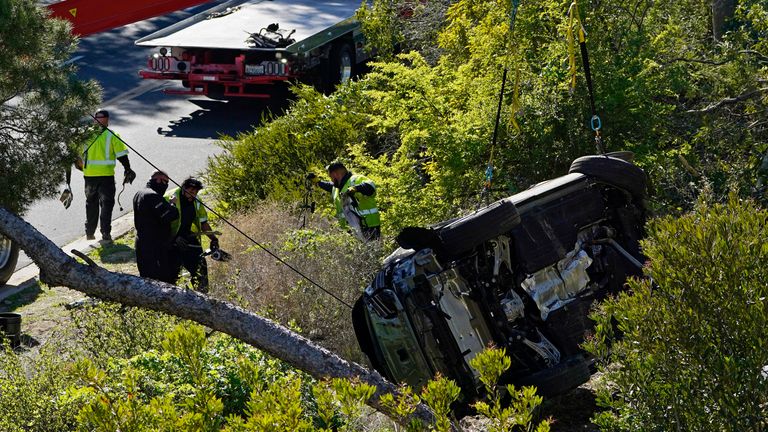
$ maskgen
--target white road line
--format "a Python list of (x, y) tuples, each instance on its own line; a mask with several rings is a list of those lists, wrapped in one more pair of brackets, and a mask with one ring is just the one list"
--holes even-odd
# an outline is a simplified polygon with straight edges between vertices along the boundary
[(63, 66), (68, 65), (75, 62), (85, 57), (81, 55), (82, 56), (78, 56), (71, 58), (72, 59), (66, 61), (61, 64)]
[(160, 88), (169, 85), (166, 81), (160, 80), (146, 80), (132, 89), (122, 93), (111, 99), (103, 102), (103, 107), (110, 107), (126, 101), (134, 99), (142, 95)]

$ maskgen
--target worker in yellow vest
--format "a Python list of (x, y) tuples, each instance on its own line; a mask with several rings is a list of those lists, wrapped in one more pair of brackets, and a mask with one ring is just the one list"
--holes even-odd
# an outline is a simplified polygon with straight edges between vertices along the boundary
[(203, 184), (197, 179), (189, 177), (182, 183), (180, 188), (176, 188), (167, 192), (164, 197), (169, 203), (177, 208), (179, 214), (177, 218), (171, 221), (170, 227), (172, 240), (170, 257), (171, 265), (170, 273), (174, 282), (178, 280), (182, 267), (190, 273), (192, 288), (204, 293), (208, 293), (208, 277), (207, 264), (203, 254), (200, 238), (203, 234), (209, 238), (211, 251), (219, 250), (219, 241), (209, 224), (207, 211), (197, 197), (198, 192), (203, 189)]
[(336, 216), (342, 226), (350, 228), (355, 235), (363, 241), (378, 240), (380, 236), (380, 216), (376, 200), (376, 186), (371, 180), (361, 175), (351, 173), (341, 162), (335, 161), (325, 167), (331, 181), (321, 181), (312, 173), (308, 174), (307, 178), (319, 187), (331, 193), (336, 210)]
[(132, 183), (136, 176), (135, 172), (130, 168), (127, 145), (108, 128), (109, 122), (109, 112), (105, 110), (99, 110), (94, 115), (95, 120), (101, 129), (98, 133), (84, 144), (79, 158), (75, 163), (76, 168), (83, 171), (85, 183), (86, 213), (85, 231), (87, 239), (91, 240), (95, 239), (95, 232), (98, 222), (102, 238), (101, 243), (108, 243), (112, 242), (111, 231), (112, 212), (114, 206), (116, 189), (114, 176), (115, 172), (116, 161), (120, 161), (124, 168), (124, 183)]

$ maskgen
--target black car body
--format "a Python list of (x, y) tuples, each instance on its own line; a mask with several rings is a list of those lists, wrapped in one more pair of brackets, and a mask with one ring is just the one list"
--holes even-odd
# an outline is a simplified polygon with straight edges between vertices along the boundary
[(418, 389), (438, 372), (458, 382), (469, 401), (481, 393), (478, 376), (468, 362), (489, 344), (505, 348), (513, 364), (502, 380), (519, 385), (534, 385), (545, 395), (559, 394), (590, 379), (592, 359), (579, 347), (592, 326), (588, 314), (594, 302), (623, 289), (627, 277), (641, 275), (643, 258), (637, 244), (644, 234), (646, 174), (628, 160), (602, 155), (577, 158), (567, 175), (535, 185), (527, 190), (496, 202), (472, 214), (429, 228), (407, 228), (397, 238), (400, 248), (385, 260), (383, 267), (355, 305), (353, 316), (358, 342), (376, 370), (393, 382), (405, 382)]

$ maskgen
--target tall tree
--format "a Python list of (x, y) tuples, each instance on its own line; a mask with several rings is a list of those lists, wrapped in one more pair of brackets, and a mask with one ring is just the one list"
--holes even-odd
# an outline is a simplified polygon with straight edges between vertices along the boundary
[(64, 176), (64, 167), (70, 163), (72, 151), (67, 143), (76, 142), (82, 130), (81, 121), (100, 102), (100, 89), (96, 83), (79, 80), (75, 75), (76, 67), (66, 62), (77, 47), (77, 39), (71, 34), (68, 22), (49, 18), (46, 10), (34, 0), (0, 0), (0, 173), (0, 205), (20, 214), (36, 199), (53, 195)]
[(729, 23), (729, 21), (733, 19), (736, 8), (736, 0), (712, 0), (711, 8), (712, 10), (712, 27), (713, 37), (716, 42), (720, 41), (723, 35), (727, 30)]

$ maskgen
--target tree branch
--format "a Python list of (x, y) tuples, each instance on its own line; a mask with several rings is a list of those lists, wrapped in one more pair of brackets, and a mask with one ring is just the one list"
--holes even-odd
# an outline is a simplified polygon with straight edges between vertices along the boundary
[[(398, 395), (397, 387), (385, 380), (380, 374), (345, 360), (328, 350), (276, 323), (227, 302), (212, 298), (192, 290), (183, 289), (169, 284), (125, 274), (111, 272), (99, 267), (92, 267), (80, 264), (26, 222), (0, 206), (0, 232), (18, 244), (38, 265), (48, 284), (64, 286), (104, 300), (157, 311), (193, 321), (241, 340), (319, 379), (329, 377), (349, 379), (356, 378), (377, 388), (376, 392), (367, 404), (395, 420), (399, 417), (380, 403), (381, 396), (388, 393)], [(420, 404), (411, 418), (404, 420), (404, 426), (412, 419), (417, 419), (429, 424), (433, 423), (434, 416), (427, 406)]]
[(758, 89), (749, 91), (737, 96), (729, 98), (726, 98), (716, 103), (712, 104), (705, 108), (698, 110), (687, 110), (686, 113), (691, 114), (704, 114), (709, 113), (718, 109), (726, 105), (732, 105), (746, 100), (756, 96), (763, 93), (768, 92), (768, 87), (758, 88)]

